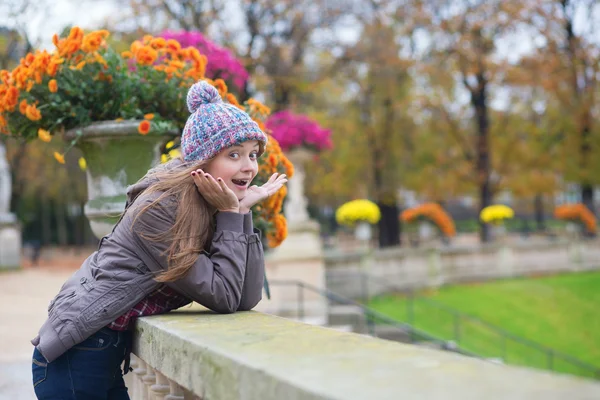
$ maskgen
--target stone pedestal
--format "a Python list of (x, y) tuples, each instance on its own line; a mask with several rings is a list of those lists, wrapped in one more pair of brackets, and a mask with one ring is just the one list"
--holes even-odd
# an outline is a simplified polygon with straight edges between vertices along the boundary
[(11, 218), (14, 222), (7, 222), (9, 218), (5, 214), (4, 218), (0, 215), (0, 270), (16, 269), (21, 267), (21, 252), (22, 246), (20, 226), (15, 222), (16, 218)]
[[(305, 149), (300, 148), (289, 151), (286, 155), (294, 166), (294, 176), (288, 181), (288, 192), (284, 210), (288, 225), (288, 236), (280, 246), (269, 251), (266, 256), (266, 269), (267, 277), (270, 282), (271, 299), (264, 299), (256, 309), (261, 311), (294, 318), (299, 318), (307, 322), (324, 323), (326, 319), (327, 302), (325, 297), (308, 288), (301, 289), (298, 285), (291, 284), (292, 281), (301, 282), (313, 288), (321, 290), (326, 287), (324, 261), (319, 226), (315, 221), (309, 219), (307, 208), (307, 201), (304, 195), (304, 180), (305, 176), (304, 165), (312, 157), (313, 153)], [(286, 280), (289, 284), (278, 283)]]
[[(299, 318), (309, 322), (319, 323), (325, 321), (327, 306), (326, 298), (313, 290), (312, 288), (322, 289), (326, 287), (325, 276), (325, 266), (318, 224), (312, 220), (301, 224), (294, 224), (288, 228), (288, 238), (277, 248), (269, 251), (265, 258), (267, 277), (270, 283), (271, 300), (264, 298), (255, 309), (260, 311), (293, 318)], [(302, 282), (308, 286), (303, 289), (292, 282)]]
[(16, 216), (9, 211), (12, 185), (11, 177), (8, 162), (6, 158), (6, 151), (4, 146), (0, 141), (0, 270), (7, 269), (13, 269), (21, 267), (21, 230), (17, 220)]

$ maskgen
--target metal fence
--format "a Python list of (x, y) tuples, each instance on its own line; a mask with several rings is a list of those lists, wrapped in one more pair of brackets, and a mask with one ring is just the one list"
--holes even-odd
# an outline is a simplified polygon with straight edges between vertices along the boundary
[(366, 273), (355, 273), (353, 278), (361, 289), (361, 302), (368, 305), (370, 301), (369, 289), (375, 285), (379, 286), (377, 293), (383, 290), (388, 293), (399, 293), (405, 297), (405, 310), (400, 310), (401, 320), (410, 326), (431, 335), (446, 343), (453, 343), (464, 351), (483, 358), (496, 359), (508, 364), (521, 365), (598, 379), (600, 379), (600, 368), (541, 344), (529, 339), (510, 333), (504, 329), (430, 299), (418, 296), (415, 291), (396, 288), (380, 278), (374, 277)]

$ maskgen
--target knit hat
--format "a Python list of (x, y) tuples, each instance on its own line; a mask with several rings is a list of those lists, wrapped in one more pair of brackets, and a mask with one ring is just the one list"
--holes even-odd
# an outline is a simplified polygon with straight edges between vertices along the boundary
[(187, 102), (188, 108), (191, 113), (182, 132), (181, 145), (184, 160), (190, 162), (206, 160), (212, 158), (222, 150), (249, 140), (258, 140), (260, 147), (260, 155), (264, 151), (267, 141), (267, 136), (251, 118), (247, 113), (233, 105), (223, 102), (216, 88), (205, 81), (199, 81), (190, 88), (187, 95)]

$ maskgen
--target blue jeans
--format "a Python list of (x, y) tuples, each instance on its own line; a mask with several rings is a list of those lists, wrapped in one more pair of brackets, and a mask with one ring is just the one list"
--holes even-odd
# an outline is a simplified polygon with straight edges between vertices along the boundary
[(121, 365), (128, 350), (128, 344), (130, 332), (120, 332), (104, 328), (72, 348), (51, 363), (47, 363), (43, 356), (36, 348), (33, 353), (32, 368), (34, 390), (38, 399), (49, 400), (129, 400), (127, 389), (124, 383)]

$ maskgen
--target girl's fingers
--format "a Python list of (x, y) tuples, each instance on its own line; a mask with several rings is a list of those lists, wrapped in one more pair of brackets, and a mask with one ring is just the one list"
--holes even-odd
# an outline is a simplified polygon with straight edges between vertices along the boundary
[(277, 177), (278, 174), (276, 173), (272, 174), (271, 176), (266, 183), (266, 184), (273, 183)]
[(220, 177), (219, 179), (218, 177), (217, 182), (219, 185), (221, 190), (225, 193), (229, 190), (229, 189), (225, 183)]

